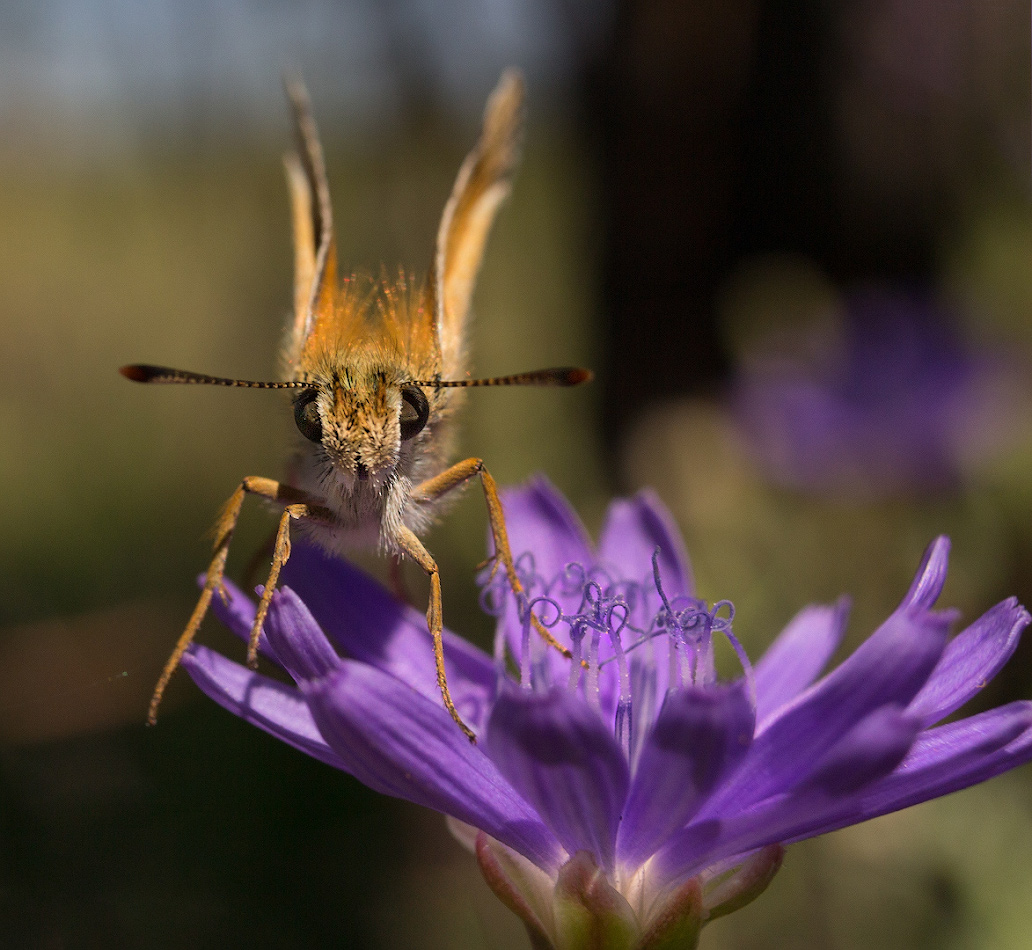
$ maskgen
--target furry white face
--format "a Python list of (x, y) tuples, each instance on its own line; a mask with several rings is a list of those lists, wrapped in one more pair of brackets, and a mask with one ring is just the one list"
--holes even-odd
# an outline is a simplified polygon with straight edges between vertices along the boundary
[(365, 371), (334, 372), (312, 382), (294, 401), (295, 420), (301, 434), (316, 446), (326, 466), (327, 481), (335, 481), (345, 491), (355, 491), (360, 483), (367, 482), (370, 489), (381, 490), (407, 468), (406, 464), (429, 419), (431, 407), (423, 390), (406, 382), (395, 368), (376, 367)]

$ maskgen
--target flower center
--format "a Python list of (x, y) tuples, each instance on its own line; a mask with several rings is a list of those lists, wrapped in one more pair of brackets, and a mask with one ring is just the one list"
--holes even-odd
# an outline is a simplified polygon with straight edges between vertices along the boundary
[[(484, 611), (499, 618), (495, 644), (495, 655), (500, 677), (507, 677), (507, 657), (515, 659), (522, 689), (543, 691), (561, 688), (580, 695), (613, 725), (617, 740), (633, 762), (639, 742), (653, 721), (667, 692), (715, 684), (717, 678), (714, 656), (714, 634), (723, 635), (733, 647), (749, 680), (753, 676), (747, 656), (731, 630), (735, 607), (727, 600), (708, 605), (704, 600), (682, 595), (670, 598), (664, 589), (659, 568), (659, 548), (653, 555), (651, 573), (639, 579), (618, 578), (603, 565), (586, 565), (573, 561), (551, 578), (539, 574), (531, 552), (517, 558), (516, 568), (525, 592), (515, 599), (503, 572), (489, 579), (480, 593)], [(532, 617), (571, 651), (570, 660), (548, 646), (536, 629)]]

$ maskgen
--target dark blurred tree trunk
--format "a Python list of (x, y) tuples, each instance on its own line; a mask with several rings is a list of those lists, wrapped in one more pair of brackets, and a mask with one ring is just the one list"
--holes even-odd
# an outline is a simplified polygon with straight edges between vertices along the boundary
[(590, 71), (586, 88), (586, 120), (599, 160), (599, 193), (603, 231), (601, 321), (604, 344), (603, 366), (605, 436), (611, 449), (619, 445), (628, 425), (648, 401), (684, 393), (706, 391), (725, 375), (727, 364), (713, 313), (713, 296), (730, 263), (734, 181), (737, 175), (736, 135), (743, 86), (752, 52), (755, 16), (755, 0), (633, 0), (620, 5), (607, 46)]
[(647, 403), (678, 395), (716, 393), (731, 370), (716, 312), (720, 289), (741, 260), (764, 253), (802, 253), (843, 285), (872, 277), (926, 277), (931, 271), (934, 215), (908, 215), (903, 207), (890, 216), (869, 216), (854, 197), (844, 198), (836, 110), (842, 55), (836, 6), (817, 0), (627, 0), (620, 5), (607, 45), (589, 66), (584, 87), (584, 118), (599, 164), (600, 222), (603, 230), (601, 312), (605, 436), (609, 449), (619, 448), (628, 427)]

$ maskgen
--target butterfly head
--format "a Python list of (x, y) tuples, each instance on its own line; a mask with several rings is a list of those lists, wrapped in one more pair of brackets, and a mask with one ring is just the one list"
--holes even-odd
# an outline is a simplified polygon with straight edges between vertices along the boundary
[(398, 468), (415, 455), (430, 435), (430, 424), (436, 399), (422, 388), (409, 382), (407, 373), (391, 363), (374, 361), (313, 374), (294, 398), (294, 418), (300, 434), (317, 448), (317, 452), (347, 487), (367, 481), (378, 487), (391, 480)]

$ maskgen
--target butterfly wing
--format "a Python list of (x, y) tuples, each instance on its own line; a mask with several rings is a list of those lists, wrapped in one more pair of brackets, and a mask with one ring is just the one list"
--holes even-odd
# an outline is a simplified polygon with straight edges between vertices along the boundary
[(291, 203), (295, 257), (294, 319), (288, 332), (284, 351), (289, 370), (295, 374), (302, 347), (319, 325), (333, 322), (336, 301), (337, 281), (337, 263), (331, 204), (323, 154), (307, 91), (300, 79), (288, 78), (285, 83), (293, 114), (298, 151), (286, 157), (285, 162)]
[(509, 70), (504, 73), (486, 105), (480, 139), (461, 166), (439, 226), (431, 286), (445, 377), (456, 378), (464, 369), (464, 345), (470, 300), (490, 229), (500, 205), (510, 191), (512, 178), (519, 158), (523, 121), (524, 83), (519, 71)]

